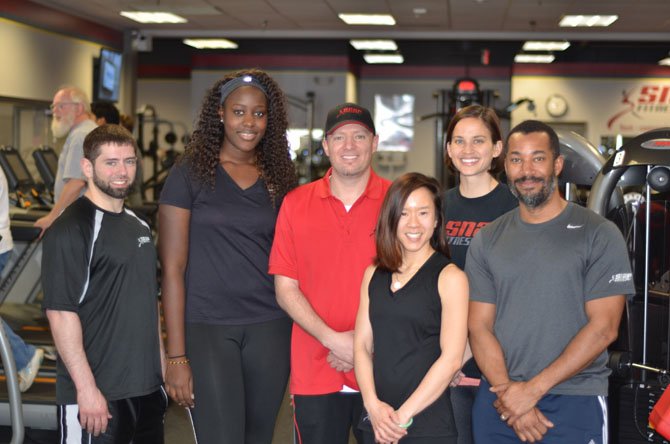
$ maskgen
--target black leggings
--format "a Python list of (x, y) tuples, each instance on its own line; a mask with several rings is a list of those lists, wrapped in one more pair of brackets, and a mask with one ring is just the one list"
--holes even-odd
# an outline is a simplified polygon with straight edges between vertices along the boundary
[(271, 444), (276, 417), (284, 395), (289, 374), (291, 321), (287, 317), (257, 324), (233, 326), (225, 326), (198, 324), (186, 324), (186, 346), (193, 374), (195, 406), (192, 412), (198, 444)]

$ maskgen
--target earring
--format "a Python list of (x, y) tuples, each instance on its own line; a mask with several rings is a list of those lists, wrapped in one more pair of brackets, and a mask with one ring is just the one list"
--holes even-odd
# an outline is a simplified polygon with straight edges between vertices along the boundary
[(220, 122), (223, 123), (224, 123), (223, 119), (220, 119)]

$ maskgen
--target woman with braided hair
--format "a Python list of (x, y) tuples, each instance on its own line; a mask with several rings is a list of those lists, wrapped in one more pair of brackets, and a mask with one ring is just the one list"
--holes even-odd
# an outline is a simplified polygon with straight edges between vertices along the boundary
[(277, 212), (284, 195), (298, 184), (286, 137), (287, 122), (286, 99), (276, 82), (261, 70), (245, 70), (230, 74), (214, 84), (205, 97), (194, 132), (183, 156), (170, 173), (160, 198), (159, 219), (159, 251), (162, 268), (162, 299), (167, 332), (167, 365), (165, 383), (168, 394), (180, 405), (188, 408), (191, 414), (198, 443), (271, 443), (277, 413), (283, 397), (289, 372), (290, 335), (291, 321), (276, 303), (272, 278), (267, 272)]

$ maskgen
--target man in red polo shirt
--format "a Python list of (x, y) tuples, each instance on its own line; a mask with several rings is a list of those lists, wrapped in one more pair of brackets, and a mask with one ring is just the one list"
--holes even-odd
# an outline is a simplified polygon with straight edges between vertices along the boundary
[(293, 396), (296, 434), (302, 444), (347, 444), (352, 425), (358, 442), (362, 442), (357, 426), (363, 406), (353, 370), (353, 332), (360, 295), (360, 287), (364, 270), (375, 257), (374, 231), (382, 201), (391, 182), (376, 176), (370, 165), (379, 140), (369, 110), (355, 104), (346, 103), (331, 109), (327, 118), (323, 146), (332, 166), (323, 178), (294, 190), (285, 197), (278, 218), (268, 272), (274, 274), (277, 298), (280, 305), (295, 321), (292, 338), (290, 391)]

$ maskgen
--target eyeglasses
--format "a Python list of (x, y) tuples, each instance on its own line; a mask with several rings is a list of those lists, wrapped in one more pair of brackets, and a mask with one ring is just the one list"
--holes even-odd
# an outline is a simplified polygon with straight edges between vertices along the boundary
[(78, 102), (61, 102), (57, 103), (54, 103), (50, 105), (51, 112), (57, 109), (60, 111), (62, 111), (65, 106), (70, 105), (78, 104)]

